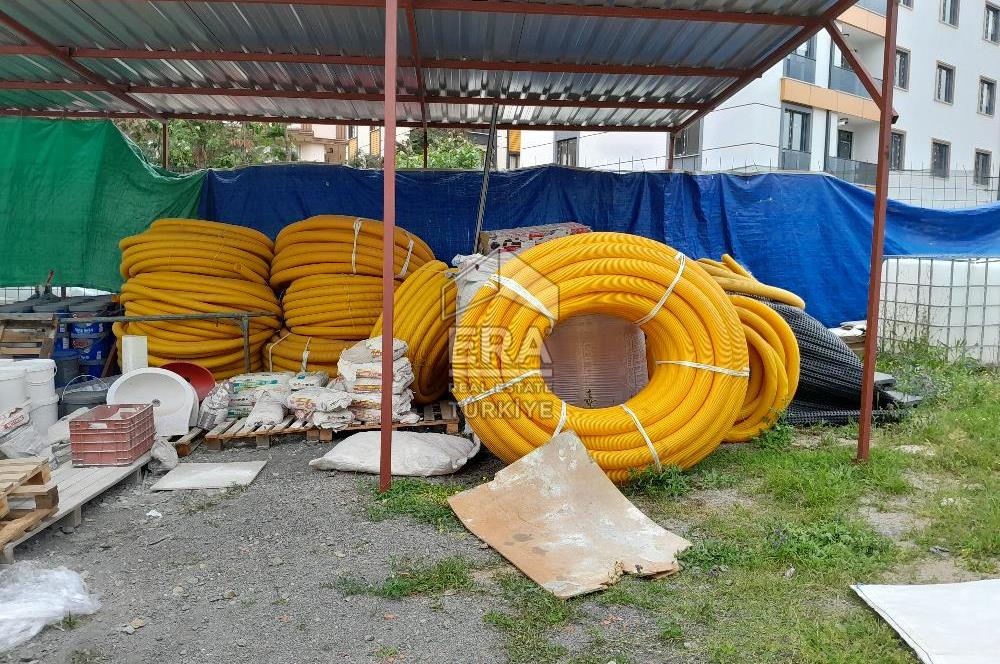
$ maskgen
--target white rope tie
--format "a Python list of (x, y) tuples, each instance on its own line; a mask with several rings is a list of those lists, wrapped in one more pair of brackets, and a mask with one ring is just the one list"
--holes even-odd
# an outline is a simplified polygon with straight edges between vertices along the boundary
[(680, 280), (686, 265), (686, 257), (683, 253), (679, 252), (674, 257), (679, 263), (678, 269), (672, 281), (661, 298), (649, 313), (645, 316), (633, 322), (635, 324), (641, 326), (654, 319), (662, 308)]
[(312, 338), (311, 336), (307, 338), (303, 351), (301, 359), (301, 372), (306, 372), (307, 368), (309, 353), (309, 348)]
[(268, 371), (273, 371), (273, 363), (272, 356), (274, 348), (292, 334), (291, 332), (288, 332), (277, 341), (270, 345), (268, 349)]
[(411, 236), (408, 246), (407, 254), (399, 274), (399, 278), (405, 278), (407, 273), (411, 258), (414, 245), (414, 241)]
[(352, 272), (356, 274), (357, 272), (356, 265), (356, 261), (358, 241), (359, 234), (362, 226), (363, 221), (360, 217), (355, 219), (354, 224), (354, 236), (351, 261), (352, 265)]
[(480, 394), (468, 397), (458, 402), (459, 406), (464, 408), (465, 406), (506, 390), (513, 386), (530, 377), (541, 374), (540, 370), (535, 369), (527, 372), (504, 383), (498, 385)]
[(536, 297), (527, 289), (515, 280), (497, 273), (490, 276), (490, 279), (502, 286), (516, 293), (516, 294), (549, 320), (552, 327), (557, 321), (556, 316)]
[(552, 435), (554, 437), (560, 434), (562, 430), (566, 423), (567, 417), (567, 405), (564, 400), (561, 404), (561, 411), (560, 418), (554, 431)]
[(621, 404), (621, 408), (630, 415), (642, 437), (645, 441), (650, 451), (658, 472), (662, 472), (662, 467), (657, 450), (650, 439), (636, 414), (625, 404)]
[(678, 360), (657, 360), (655, 364), (673, 365), (682, 366), (709, 371), (731, 376), (742, 377), (749, 377), (750, 373), (749, 368), (738, 370), (721, 367), (688, 361)]

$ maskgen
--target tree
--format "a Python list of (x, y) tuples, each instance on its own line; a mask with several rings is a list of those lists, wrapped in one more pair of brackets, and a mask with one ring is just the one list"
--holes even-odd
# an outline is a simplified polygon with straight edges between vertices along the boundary
[[(207, 121), (171, 120), (168, 125), (169, 137), (169, 165), (172, 170), (188, 171), (206, 168), (230, 168), (256, 164), (294, 161), (297, 157), (294, 145), (287, 139), (286, 124)], [(125, 119), (114, 121), (120, 130), (136, 144), (150, 162), (158, 164), (161, 159), (161, 124), (152, 120)]]
[[(482, 169), (485, 153), (469, 140), (463, 131), (455, 130), (429, 129), (428, 134), (428, 167), (440, 169)], [(413, 128), (404, 141), (397, 143), (397, 168), (423, 168), (424, 131)]]

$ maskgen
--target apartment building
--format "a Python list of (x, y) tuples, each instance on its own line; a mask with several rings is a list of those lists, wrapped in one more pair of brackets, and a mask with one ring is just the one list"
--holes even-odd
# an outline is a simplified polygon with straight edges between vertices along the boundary
[[(890, 154), (890, 195), (897, 199), (940, 207), (957, 207), (997, 200), (1000, 180), (1000, 117), (997, 112), (1000, 71), (1000, 0), (903, 0), (899, 10), (894, 106), (900, 117), (893, 129)], [(734, 170), (754, 172), (764, 170), (825, 171), (864, 186), (874, 186), (879, 111), (827, 32), (821, 32), (778, 65), (674, 140), (675, 168), (705, 171)], [(520, 151), (512, 160), (521, 167), (552, 163), (613, 170), (655, 170), (667, 167), (667, 135), (590, 132), (531, 132), (523, 132)], [(838, 18), (837, 24), (854, 55), (880, 83), (886, 26), (885, 0), (862, 0)]]

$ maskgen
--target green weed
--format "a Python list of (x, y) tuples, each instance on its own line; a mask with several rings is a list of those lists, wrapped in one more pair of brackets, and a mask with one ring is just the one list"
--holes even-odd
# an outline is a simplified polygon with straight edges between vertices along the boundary
[(419, 594), (436, 594), (450, 590), (467, 590), (475, 586), (470, 572), (475, 567), (468, 561), (459, 557), (449, 557), (427, 566), (404, 564), (394, 567), (393, 574), (380, 585), (372, 589), (373, 594), (393, 599)]
[(397, 515), (406, 515), (416, 520), (434, 525), (440, 530), (456, 529), (461, 525), (447, 502), (448, 497), (462, 490), (462, 486), (455, 484), (431, 482), (412, 478), (399, 478), (394, 480), (390, 489), (384, 493), (379, 491), (376, 483), (362, 482), (362, 489), (371, 496), (372, 503), (367, 510), (367, 517), (373, 521), (381, 521)]
[(687, 494), (692, 489), (687, 475), (678, 466), (666, 466), (659, 470), (652, 466), (648, 466), (639, 471), (630, 469), (628, 478), (622, 487), (623, 493), (630, 496), (640, 496), (677, 498)]

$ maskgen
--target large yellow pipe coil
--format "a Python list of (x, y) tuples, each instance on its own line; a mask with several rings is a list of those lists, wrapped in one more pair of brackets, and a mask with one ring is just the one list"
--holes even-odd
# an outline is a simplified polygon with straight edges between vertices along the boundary
[[(394, 315), (393, 336), (406, 342), (409, 348), (407, 355), (413, 367), (415, 381), (411, 386), (416, 404), (427, 404), (435, 402), (449, 388), (448, 355), (450, 332), (454, 324), (456, 305), (456, 287), (453, 276), (454, 272), (444, 262), (432, 261), (419, 268), (394, 293)], [(382, 319), (380, 315), (370, 333), (372, 337), (382, 334)]]
[(789, 325), (780, 315), (762, 301), (739, 295), (730, 295), (730, 299), (737, 310), (747, 342), (749, 356), (750, 374), (746, 398), (736, 422), (725, 438), (726, 442), (744, 442), (750, 440), (773, 426), (794, 396), (798, 384), (800, 365), (800, 359), (797, 341)]
[[(275, 243), (275, 257), (271, 264), (271, 285), (279, 290), (299, 278), (320, 274), (350, 274), (382, 276), (382, 251), (383, 225), (381, 221), (340, 215), (319, 215), (287, 226), (279, 234)], [(394, 236), (394, 271), (398, 279), (403, 279), (425, 263), (434, 259), (433, 253), (420, 238), (396, 226)]]
[[(127, 279), (121, 290), (120, 298), (128, 316), (146, 316), (230, 312), (269, 312), (275, 316), (250, 319), (250, 338), (251, 370), (263, 368), (260, 350), (280, 326), (281, 307), (269, 285), (269, 266), (273, 253), (272, 241), (255, 230), (200, 220), (164, 219), (154, 222), (146, 232), (122, 240), (120, 244), (123, 254), (121, 272)], [(190, 361), (211, 370), (218, 380), (245, 372), (243, 337), (237, 320), (171, 320), (116, 324), (113, 329), (119, 339), (128, 333), (147, 336), (150, 365), (159, 366), (174, 361)]]
[(343, 340), (304, 336), (294, 333), (287, 329), (282, 329), (264, 346), (262, 359), (264, 367), (268, 370), (284, 370), (297, 372), (303, 369), (310, 371), (325, 370), (332, 376), (337, 375), (337, 365), (341, 352), (355, 344), (357, 340)]
[[(748, 383), (748, 349), (738, 314), (723, 291), (697, 262), (656, 241), (619, 233), (588, 233), (556, 239), (525, 251), (500, 269), (498, 289), (480, 288), (456, 326), (452, 365), (456, 394), (473, 429), (494, 454), (509, 463), (547, 442), (557, 430), (575, 430), (597, 463), (618, 483), (627, 479), (631, 470), (658, 464), (690, 467), (714, 450), (731, 429), (744, 402)], [(639, 323), (656, 362), (648, 385), (622, 406), (590, 409), (565, 404), (549, 390), (541, 375), (541, 342), (556, 322), (583, 313), (603, 313)]]
[(380, 277), (357, 275), (318, 274), (295, 279), (285, 292), (282, 301), (285, 323), (293, 332), (299, 335), (358, 340), (369, 338), (372, 327), (381, 314), (382, 296), (382, 281)]
[(780, 288), (761, 283), (747, 270), (730, 256), (726, 253), (720, 261), (704, 258), (697, 260), (701, 265), (726, 292), (759, 297), (802, 309), (805, 309), (805, 302), (796, 294)]

